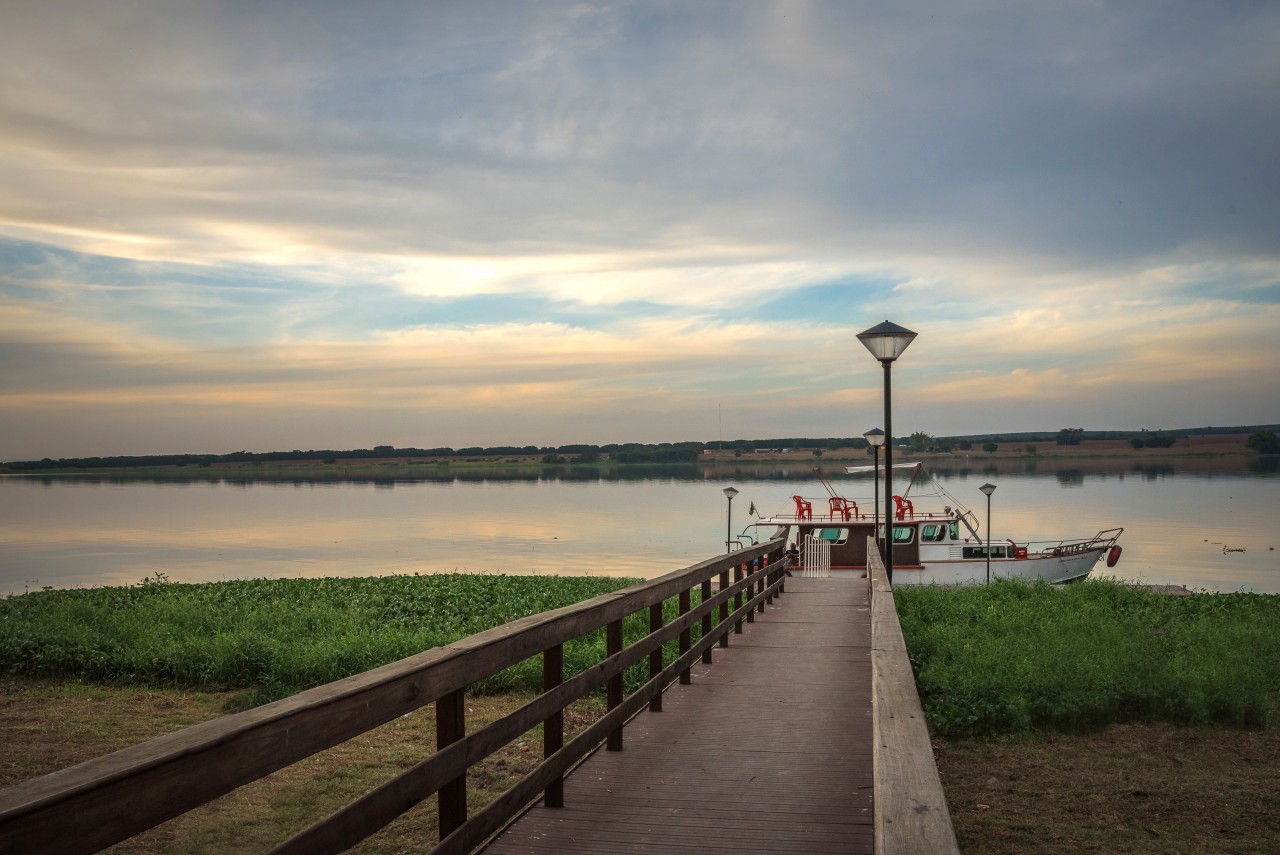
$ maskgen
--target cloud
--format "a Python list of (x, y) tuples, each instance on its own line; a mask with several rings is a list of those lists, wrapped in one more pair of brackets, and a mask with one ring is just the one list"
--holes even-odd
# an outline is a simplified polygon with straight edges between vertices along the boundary
[[(1112, 7), (1072, 2), (860, 5), (828, 3), (267, 4), (15, 3), (0, 8), (0, 347), (6, 368), (1, 407), (26, 433), (0, 456), (86, 448), (104, 434), (60, 426), (73, 411), (82, 424), (117, 425), (121, 448), (184, 450), (206, 434), (181, 407), (217, 414), (246, 448), (301, 429), (354, 438), (370, 424), (392, 425), (407, 445), (422, 425), (506, 443), (493, 417), (520, 407), (523, 424), (552, 444), (565, 425), (608, 439), (706, 435), (709, 400), (740, 412), (743, 429), (795, 434), (787, 414), (803, 409), (813, 432), (845, 433), (850, 408), (875, 408), (877, 376), (851, 335), (888, 317), (922, 332), (900, 369), (906, 417), (938, 425), (1052, 418), (1084, 405), (1106, 418), (1150, 418), (1116, 404), (1140, 400), (1145, 413), (1168, 413), (1189, 387), (1227, 412), (1263, 416), (1276, 385), (1247, 361), (1275, 361), (1274, 312), (1280, 290), (1280, 169), (1272, 150), (1280, 132), (1280, 10), (1264, 4)], [(129, 409), (156, 426), (129, 436)]]

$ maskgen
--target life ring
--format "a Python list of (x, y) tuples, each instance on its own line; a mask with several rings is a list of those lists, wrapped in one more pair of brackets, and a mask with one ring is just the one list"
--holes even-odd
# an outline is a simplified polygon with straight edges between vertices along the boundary
[(1123, 549), (1118, 545), (1113, 545), (1107, 555), (1106, 564), (1108, 568), (1113, 568), (1118, 563)]

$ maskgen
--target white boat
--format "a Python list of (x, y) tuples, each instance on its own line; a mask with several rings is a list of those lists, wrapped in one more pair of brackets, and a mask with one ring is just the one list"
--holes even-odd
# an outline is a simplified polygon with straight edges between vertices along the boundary
[[(1010, 539), (988, 542), (980, 532), (976, 515), (953, 498), (917, 462), (894, 466), (913, 470), (906, 488), (893, 498), (893, 584), (971, 584), (997, 578), (1043, 579), (1054, 584), (1087, 576), (1101, 558), (1111, 568), (1119, 561), (1121, 527), (1101, 531), (1091, 537), (1037, 542), (1021, 542)], [(787, 511), (753, 521), (747, 528), (774, 529), (767, 537), (787, 537), (793, 573), (823, 576), (862, 576), (866, 573), (868, 538), (884, 536), (883, 506), (878, 516), (874, 498), (855, 500), (838, 495), (819, 471), (819, 478), (830, 494), (822, 499), (792, 496)], [(847, 473), (872, 473), (873, 467), (848, 467)]]

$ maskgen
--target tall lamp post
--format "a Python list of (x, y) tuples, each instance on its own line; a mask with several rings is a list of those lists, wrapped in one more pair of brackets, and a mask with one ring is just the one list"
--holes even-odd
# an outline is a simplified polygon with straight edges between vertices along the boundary
[(885, 439), (884, 431), (877, 428), (864, 432), (863, 436), (872, 448), (874, 456), (874, 500), (873, 504), (874, 512), (874, 521), (873, 536), (879, 544), (879, 449), (884, 445)]
[(888, 581), (892, 584), (893, 563), (892, 556), (893, 537), (892, 532), (892, 454), (893, 438), (891, 422), (891, 365), (905, 350), (916, 337), (916, 333), (886, 320), (882, 323), (860, 333), (856, 336), (883, 366), (884, 384), (885, 480), (885, 533), (883, 551)]
[(991, 534), (991, 497), (997, 486), (987, 482), (978, 489), (987, 496), (987, 528), (986, 547), (985, 551), (986, 555), (986, 581), (989, 585), (990, 580)]
[(731, 486), (723, 489), (723, 493), (728, 498), (728, 508), (726, 538), (726, 553), (731, 552), (732, 539), (731, 536), (732, 526), (731, 522), (732, 512), (732, 499), (740, 492)]

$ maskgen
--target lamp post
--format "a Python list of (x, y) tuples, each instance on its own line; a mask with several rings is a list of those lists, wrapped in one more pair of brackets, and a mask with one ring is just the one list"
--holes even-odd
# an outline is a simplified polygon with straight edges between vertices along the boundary
[(875, 427), (862, 435), (873, 449), (874, 459), (874, 500), (873, 504), (874, 512), (874, 521), (873, 536), (879, 544), (879, 451), (885, 440), (885, 432)]
[(731, 523), (732, 511), (732, 499), (740, 492), (731, 486), (723, 489), (723, 493), (728, 498), (728, 510), (726, 536), (726, 553), (731, 552), (732, 539), (731, 534), (732, 527)]
[(983, 485), (978, 489), (987, 496), (987, 508), (988, 512), (987, 516), (986, 559), (986, 581), (989, 585), (990, 579), (990, 561), (991, 555), (990, 551), (991, 535), (991, 499), (992, 493), (996, 490), (996, 486), (988, 482)]
[(882, 323), (860, 333), (856, 336), (874, 357), (882, 363), (884, 378), (884, 422), (885, 444), (885, 522), (886, 527), (883, 550), (888, 581), (892, 584), (892, 539), (892, 454), (893, 438), (891, 422), (891, 365), (905, 350), (916, 337), (916, 333), (886, 320)]

